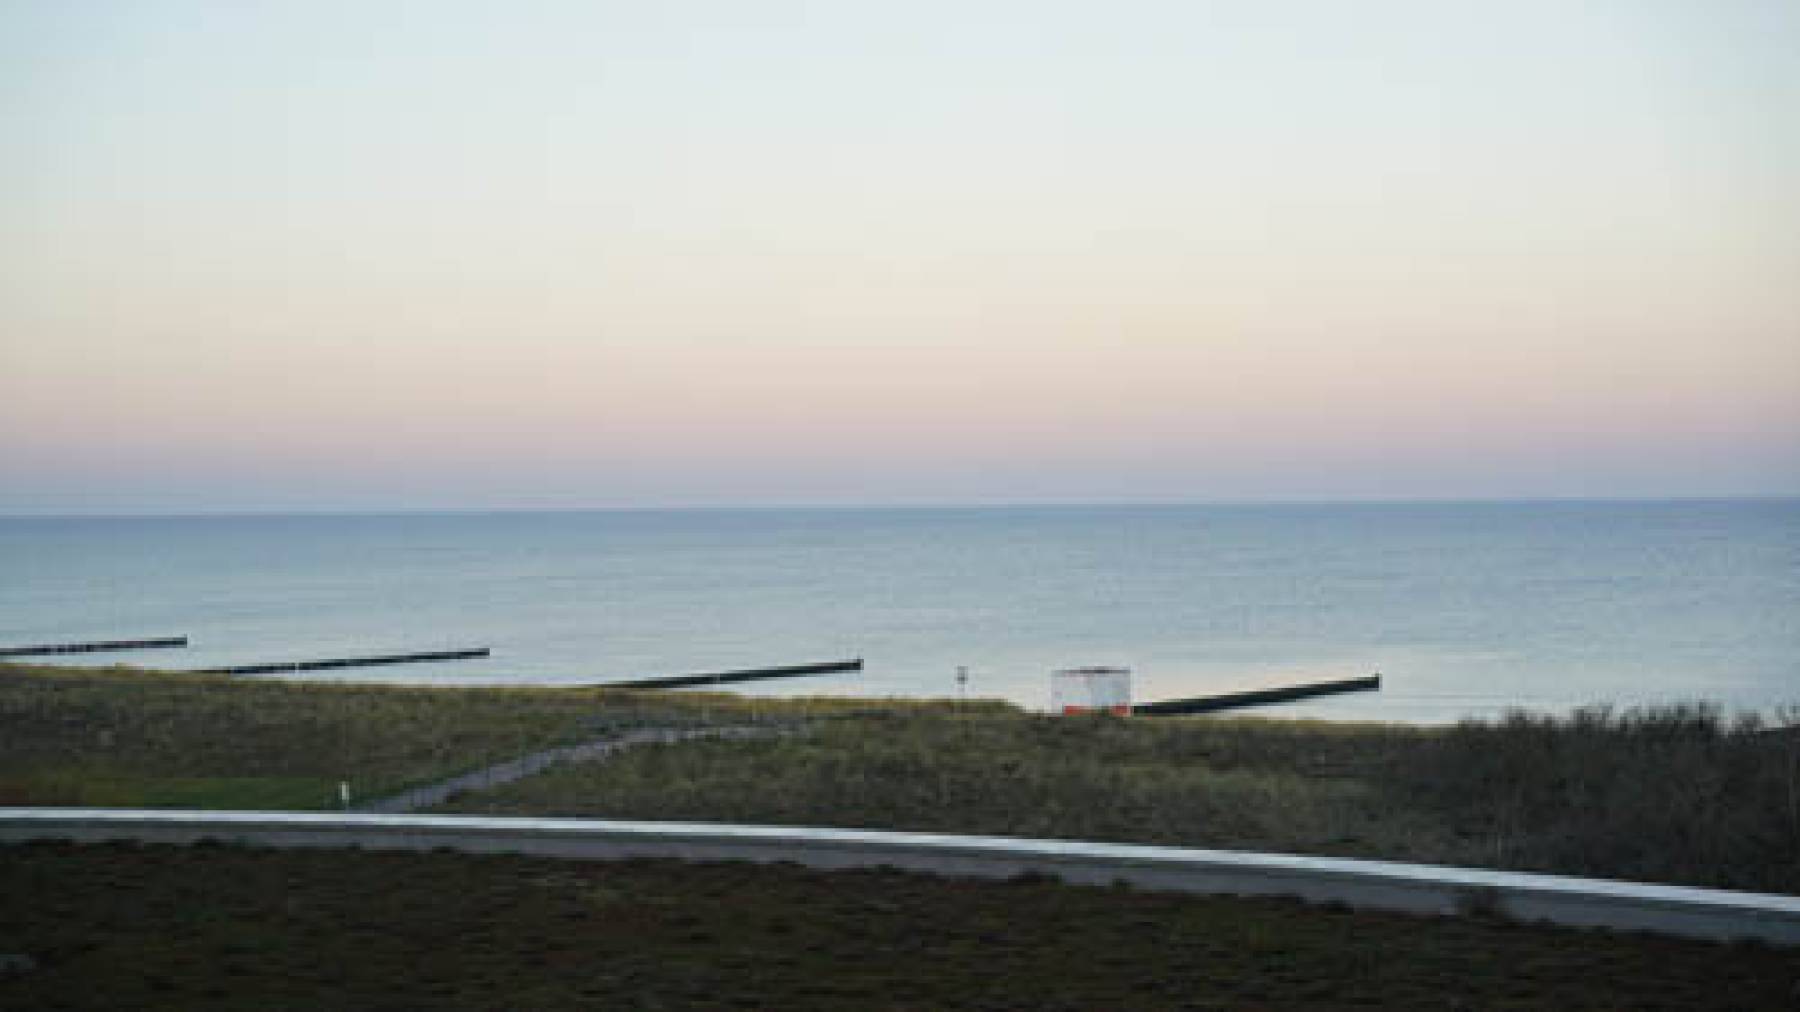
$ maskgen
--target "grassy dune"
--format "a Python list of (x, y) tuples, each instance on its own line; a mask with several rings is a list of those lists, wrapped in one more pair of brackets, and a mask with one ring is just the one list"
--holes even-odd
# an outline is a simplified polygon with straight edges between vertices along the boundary
[(454, 689), (266, 681), (108, 669), (0, 667), (0, 804), (165, 805), (191, 807), (327, 808), (345, 779), (357, 798), (371, 798), (545, 747), (633, 727), (805, 721), (803, 734), (639, 748), (600, 763), (567, 764), (517, 783), (459, 797), (450, 811), (803, 824), (1090, 839), (1344, 855), (1800, 893), (1800, 710), (1784, 724), (1732, 723), (1704, 705), (1629, 712), (1585, 711), (1563, 719), (1525, 716), (1444, 728), (1241, 718), (1067, 718), (1030, 715), (1003, 704), (751, 699), (726, 695), (562, 689)]
[(574, 764), (452, 803), (453, 811), (761, 822), (1072, 838), (1372, 857), (1800, 893), (1800, 728), (1727, 723), (1705, 706), (1639, 712), (1587, 711), (1563, 720), (1518, 715), (1498, 724), (1468, 723), (1448, 730), (1249, 719), (1068, 719), (1012, 713), (868, 715), (821, 723), (809, 735), (643, 749), (603, 763)]
[(23, 1008), (954, 1008), (1107, 1009), (1223, 1007), (1612, 1008), (1781, 1008), (1791, 1001), (1800, 963), (1793, 950), (1307, 907), (1281, 900), (1181, 896), (1063, 885), (1044, 879), (970, 881), (875, 870), (826, 873), (789, 866), (655, 862), (576, 863), (502, 856), (41, 844), (0, 849), (1, 952), (30, 955), (33, 968), (0, 980), (0, 1005)]
[(349, 781), (355, 798), (376, 797), (539, 749), (633, 727), (734, 723), (816, 711), (827, 703), (774, 705), (721, 695), (627, 693), (585, 689), (467, 689), (296, 682), (154, 672), (127, 668), (81, 669), (0, 664), (0, 804), (65, 804), (304, 809), (335, 806), (339, 781)]

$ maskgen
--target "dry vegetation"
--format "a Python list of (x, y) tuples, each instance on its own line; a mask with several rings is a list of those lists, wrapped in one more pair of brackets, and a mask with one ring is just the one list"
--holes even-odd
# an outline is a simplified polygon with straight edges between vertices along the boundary
[(0, 804), (172, 805), (185, 807), (306, 809), (334, 806), (339, 781), (350, 781), (355, 798), (376, 797), (539, 749), (640, 726), (677, 727), (781, 718), (787, 710), (734, 697), (610, 692), (587, 689), (458, 689), (301, 682), (165, 673), (126, 668), (78, 669), (0, 664)]
[(723, 695), (559, 689), (425, 689), (0, 665), (0, 804), (177, 805), (199, 807), (322, 808), (334, 804), (336, 783), (349, 779), (358, 798), (375, 797), (541, 748), (629, 728), (771, 721), (806, 724), (802, 734), (640, 748), (601, 762), (563, 765), (521, 782), (457, 798), (454, 811), (823, 825), (1087, 839), (1344, 855), (1800, 893), (1800, 711), (1773, 725), (1729, 721), (1705, 705), (1624, 712), (1589, 710), (1561, 719), (1527, 716), (1440, 729), (1245, 718), (1071, 719), (1028, 715), (1006, 705), (755, 699)]
[(1794, 950), (1307, 907), (1288, 901), (1183, 896), (1063, 885), (1039, 877), (1005, 882), (949, 879), (878, 870), (821, 873), (788, 866), (654, 862), (581, 863), (499, 856), (35, 844), (0, 851), (0, 952), (29, 956), (33, 968), (0, 977), (0, 1006), (24, 1008), (975, 1008), (1085, 1009), (1231, 1007), (1588, 1008), (1788, 1008), (1800, 970)]
[(1728, 725), (1712, 708), (1692, 706), (1633, 712), (1584, 711), (1566, 719), (1517, 715), (1497, 724), (1469, 723), (1447, 729), (1248, 719), (1068, 719), (1009, 713), (868, 715), (818, 723), (811, 735), (650, 748), (600, 763), (576, 764), (453, 803), (457, 811), (783, 823), (1088, 839), (1372, 857), (1800, 893), (1800, 727), (1768, 728), (1752, 720)]
[(1772, 725), (1749, 715), (1728, 723), (1714, 706), (1687, 705), (1618, 712), (1605, 708), (1584, 709), (1564, 718), (1516, 713), (1497, 723), (1466, 722), (1443, 735), (1431, 737), (1416, 760), (1391, 768), (1389, 793), (1406, 804), (1430, 811), (1457, 833), (1458, 846), (1447, 857), (1459, 863), (1800, 894), (1800, 709), (1786, 708)]

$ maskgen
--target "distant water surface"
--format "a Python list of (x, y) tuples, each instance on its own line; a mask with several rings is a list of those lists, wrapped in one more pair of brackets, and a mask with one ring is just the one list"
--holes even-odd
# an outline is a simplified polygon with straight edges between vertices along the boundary
[(1704, 501), (907, 509), (773, 509), (0, 520), (0, 644), (189, 634), (191, 649), (86, 656), (78, 662), (198, 666), (472, 645), (492, 646), (491, 660), (362, 669), (329, 677), (446, 683), (565, 683), (864, 656), (865, 672), (745, 686), (763, 692), (954, 696), (954, 666), (971, 667), (971, 693), (1046, 706), (1049, 670), (1082, 663), (1131, 665), (1140, 698), (1164, 698), (1382, 671), (1383, 691), (1273, 707), (1272, 714), (1435, 722), (1517, 706), (1558, 710), (1602, 700), (1627, 705), (1704, 697), (1738, 709), (1800, 702), (1800, 499)]

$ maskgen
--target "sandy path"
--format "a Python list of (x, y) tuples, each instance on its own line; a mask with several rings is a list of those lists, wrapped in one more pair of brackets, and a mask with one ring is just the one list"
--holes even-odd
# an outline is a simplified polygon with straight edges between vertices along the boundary
[(792, 727), (746, 726), (727, 726), (695, 729), (656, 728), (638, 729), (573, 745), (547, 749), (385, 798), (351, 806), (351, 810), (375, 813), (404, 813), (435, 807), (459, 792), (484, 789), (512, 782), (537, 773), (556, 763), (605, 759), (617, 751), (645, 744), (665, 744), (700, 738), (745, 738), (792, 732)]

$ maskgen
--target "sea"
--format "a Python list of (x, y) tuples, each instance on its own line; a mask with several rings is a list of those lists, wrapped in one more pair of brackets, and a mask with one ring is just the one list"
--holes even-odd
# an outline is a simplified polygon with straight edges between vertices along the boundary
[(53, 662), (190, 668), (471, 647), (492, 648), (487, 659), (340, 670), (288, 677), (459, 685), (596, 684), (619, 679), (862, 658), (862, 671), (741, 684), (747, 694), (1002, 698), (1035, 710), (1049, 705), (1051, 672), (1070, 666), (1129, 666), (1136, 700), (1178, 698), (1380, 673), (1382, 689), (1266, 707), (1268, 715), (1436, 724), (1519, 709), (1562, 713), (1580, 706), (1712, 701), (1730, 712), (1800, 705), (1800, 498), (1707, 500), (903, 508), (779, 508), (0, 519), (0, 645), (188, 635), (189, 648), (70, 656)]

